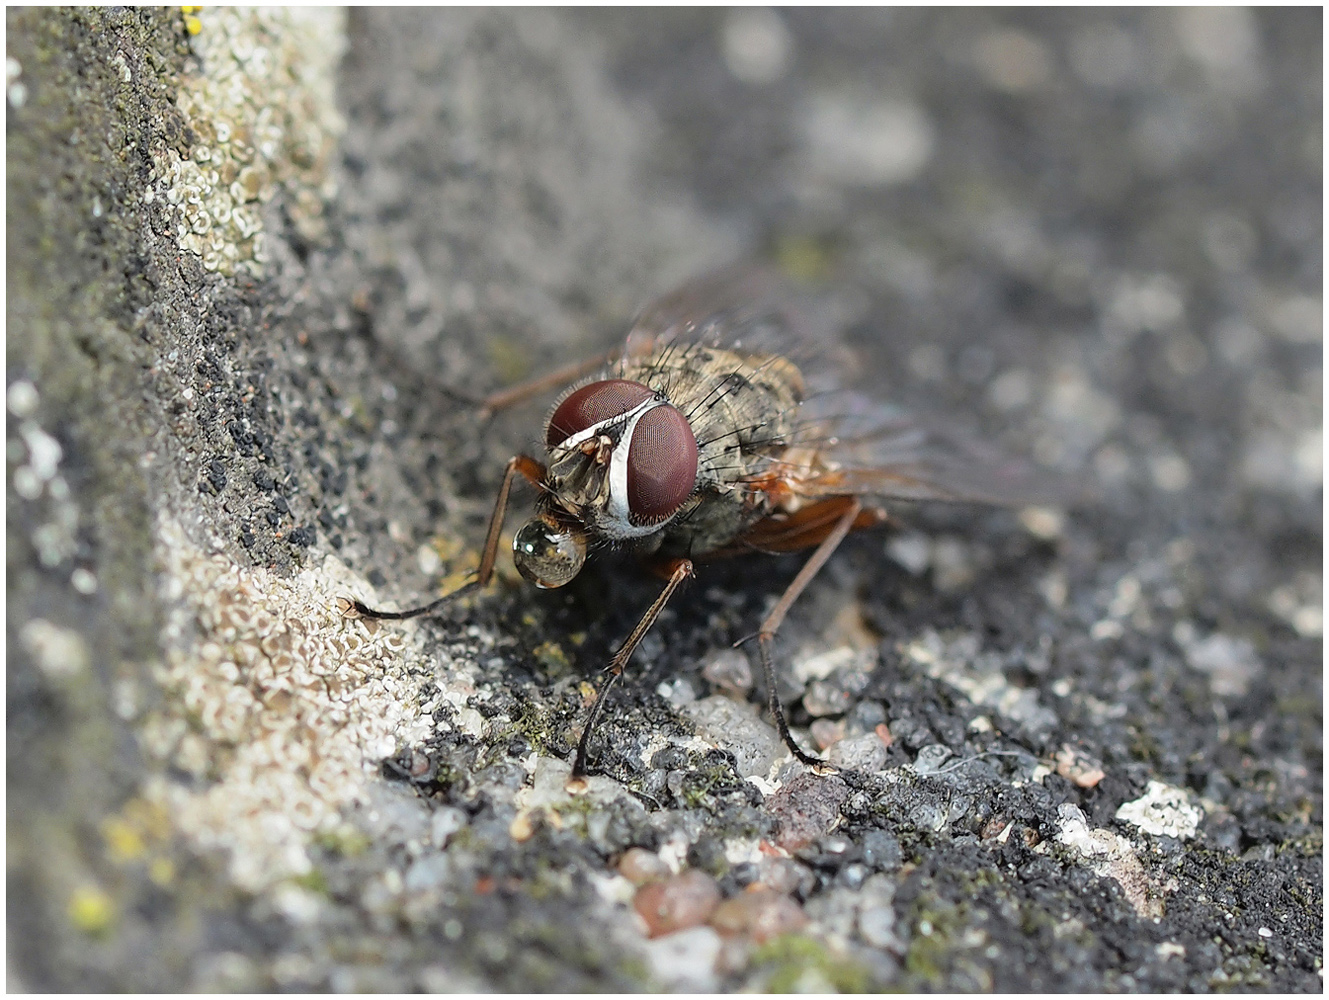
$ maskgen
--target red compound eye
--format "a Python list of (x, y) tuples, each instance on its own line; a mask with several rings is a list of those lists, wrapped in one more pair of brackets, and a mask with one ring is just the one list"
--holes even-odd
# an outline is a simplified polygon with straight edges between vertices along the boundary
[(550, 419), (546, 435), (547, 446), (552, 448), (574, 435), (600, 422), (623, 414), (653, 396), (654, 392), (643, 384), (627, 380), (613, 379), (590, 383), (573, 392), (558, 405)]
[(648, 411), (640, 417), (632, 434), (627, 465), (627, 500), (631, 520), (638, 524), (648, 524), (671, 517), (694, 490), (698, 465), (698, 446), (690, 424), (681, 412), (671, 405), (663, 405)]

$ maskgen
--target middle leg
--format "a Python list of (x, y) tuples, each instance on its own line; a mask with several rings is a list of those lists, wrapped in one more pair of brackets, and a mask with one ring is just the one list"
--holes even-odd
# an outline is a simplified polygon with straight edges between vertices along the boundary
[(789, 609), (846, 536), (854, 527), (863, 510), (862, 505), (857, 498), (850, 498), (842, 513), (760, 626), (757, 636), (763, 671), (768, 690), (769, 706), (783, 741), (797, 759), (820, 773), (832, 773), (836, 768), (804, 752), (794, 741), (778, 696), (773, 658), (773, 640)]
[(584, 777), (587, 773), (589, 745), (592, 732), (603, 711), (607, 696), (637, 646), (653, 624), (677, 588), (684, 580), (693, 575), (693, 563), (690, 559), (680, 558), (668, 562), (669, 578), (663, 591), (643, 616), (617, 652), (606, 669), (607, 676), (600, 689), (589, 713), (578, 747), (572, 773), (573, 778)]

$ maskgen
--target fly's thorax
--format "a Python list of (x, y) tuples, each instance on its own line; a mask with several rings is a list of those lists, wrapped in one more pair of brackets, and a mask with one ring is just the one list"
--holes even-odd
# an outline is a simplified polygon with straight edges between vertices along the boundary
[(639, 382), (623, 379), (603, 379), (577, 388), (555, 406), (546, 431), (547, 450), (546, 507), (557, 507), (579, 519), (593, 535), (613, 541), (637, 539), (657, 532), (682, 510), (695, 488), (698, 456), (696, 437), (686, 419), (664, 394)]
[(721, 348), (694, 345), (683, 351), (665, 350), (624, 366), (624, 378), (660, 387), (688, 421), (698, 444), (698, 481), (723, 493), (747, 478), (763, 473), (772, 460), (779, 459), (793, 436), (799, 407), (805, 392), (803, 376), (795, 364), (783, 356), (746, 354)]

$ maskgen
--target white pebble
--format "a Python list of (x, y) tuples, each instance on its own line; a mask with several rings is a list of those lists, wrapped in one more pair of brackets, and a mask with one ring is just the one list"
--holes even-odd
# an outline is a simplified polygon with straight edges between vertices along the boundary
[(698, 926), (645, 942), (645, 953), (654, 975), (667, 987), (703, 992), (714, 990), (717, 984), (714, 968), (722, 943), (719, 934), (709, 926)]
[(20, 640), (42, 670), (50, 677), (68, 677), (79, 673), (87, 668), (89, 661), (88, 649), (79, 633), (55, 625), (43, 619), (34, 619), (25, 624), (20, 632)]
[(22, 418), (30, 416), (35, 412), (39, 399), (39, 395), (33, 383), (26, 380), (18, 380), (10, 385), (7, 392), (7, 405), (9, 410), (14, 416)]
[(784, 75), (791, 61), (792, 39), (781, 16), (768, 8), (740, 8), (730, 13), (723, 29), (723, 49), (726, 66), (735, 78), (745, 83), (757, 85), (770, 83)]
[(926, 112), (914, 103), (902, 100), (861, 100), (828, 95), (814, 99), (804, 117), (805, 151), (814, 171), (834, 182), (858, 185), (887, 185), (904, 183), (918, 176), (932, 157), (936, 130)]

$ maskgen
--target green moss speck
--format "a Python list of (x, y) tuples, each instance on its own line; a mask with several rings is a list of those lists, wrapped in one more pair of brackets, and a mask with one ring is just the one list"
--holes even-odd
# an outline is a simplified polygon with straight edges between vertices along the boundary
[(357, 856), (362, 853), (369, 847), (371, 840), (367, 835), (357, 830), (349, 829), (338, 829), (330, 832), (316, 834), (314, 840), (316, 845), (328, 851), (348, 858)]
[(322, 895), (328, 895), (329, 891), (328, 883), (322, 871), (317, 868), (313, 868), (309, 872), (292, 879), (293, 884)]
[(833, 954), (824, 944), (806, 936), (790, 934), (775, 938), (754, 951), (752, 962), (754, 967), (769, 965), (773, 967), (766, 980), (766, 989), (773, 993), (786, 993), (800, 991), (811, 985), (828, 985), (840, 993), (864, 993), (872, 986), (867, 970), (853, 960)]

